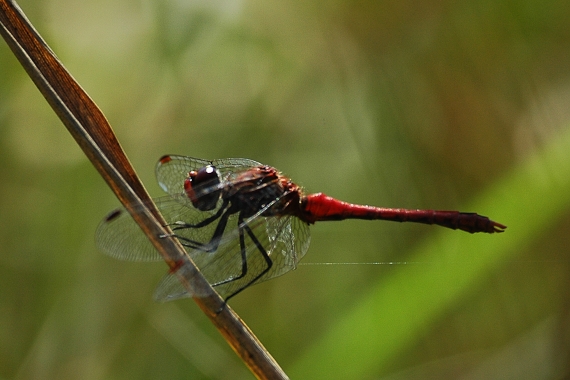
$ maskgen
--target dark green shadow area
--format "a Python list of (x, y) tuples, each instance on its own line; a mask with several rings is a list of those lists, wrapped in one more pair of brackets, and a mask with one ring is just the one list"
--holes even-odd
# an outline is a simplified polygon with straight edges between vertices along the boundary
[(472, 235), (443, 230), (439, 231), (417, 248), (410, 258), (411, 262), (437, 263), (436, 268), (418, 270), (412, 265), (402, 265), (392, 274), (380, 279), (355, 307), (338, 320), (323, 337), (305, 352), (289, 372), (292, 378), (340, 378), (363, 378), (382, 371), (402, 351), (422, 337), (431, 324), (463, 297), (475, 288), (506, 261), (515, 260), (518, 252), (529, 246), (547, 230), (556, 224), (560, 216), (570, 208), (570, 129), (542, 149), (530, 156), (479, 195), (466, 209), (471, 210), (484, 210), (496, 220), (509, 226), (505, 233), (492, 235)]

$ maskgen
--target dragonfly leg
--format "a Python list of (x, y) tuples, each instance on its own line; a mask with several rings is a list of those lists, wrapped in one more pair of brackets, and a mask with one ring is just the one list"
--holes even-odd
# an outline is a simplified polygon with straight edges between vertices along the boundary
[[(266, 262), (267, 267), (251, 280), (246, 284), (241, 287), (233, 293), (226, 297), (224, 301), (224, 306), (228, 301), (228, 300), (238, 294), (245, 289), (253, 284), (257, 281), (270, 270), (273, 264), (272, 260), (263, 246), (259, 241), (249, 226), (246, 225), (240, 228), (240, 233), (242, 229), (246, 231), (250, 238), (254, 243), (260, 253)], [(247, 271), (247, 266), (245, 252), (245, 245), (241, 247), (242, 251), (242, 271), (244, 267)], [(242, 274), (239, 278), (243, 277), (246, 273), (242, 273)]]
[[(211, 217), (205, 220), (208, 221), (208, 224), (219, 218), (219, 222), (216, 228), (212, 237), (208, 243), (203, 243), (178, 235), (175, 233), (171, 235), (179, 240), (184, 247), (188, 247), (193, 249), (197, 249), (208, 253), (213, 252), (217, 250), (219, 245), (228, 221), (229, 216), (232, 214), (231, 210), (226, 210), (226, 212), (219, 216), (220, 212), (218, 212), (214, 215), (216, 218)], [(186, 228), (197, 228), (201, 227), (205, 225), (204, 221), (193, 226), (188, 225), (187, 227), (181, 226), (177, 228), (173, 229), (174, 230), (178, 229), (178, 230)]]
[(182, 229), (193, 228), (200, 228), (206, 226), (210, 224), (219, 218), (227, 208), (229, 203), (226, 199), (224, 202), (216, 213), (198, 223), (194, 224), (190, 224), (183, 221), (178, 221), (167, 226), (171, 226), (173, 231)]
[[(244, 277), (247, 273), (247, 261), (245, 241), (244, 231), (245, 227), (239, 227), (239, 232), (240, 252), (242, 264), (241, 273), (237, 276), (232, 276), (226, 279), (211, 285), (214, 287), (217, 286), (238, 280)], [(238, 221), (238, 225), (242, 224), (241, 218), (239, 223)]]

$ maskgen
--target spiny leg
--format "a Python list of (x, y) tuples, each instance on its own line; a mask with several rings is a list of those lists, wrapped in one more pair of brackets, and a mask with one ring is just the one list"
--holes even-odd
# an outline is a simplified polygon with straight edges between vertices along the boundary
[(241, 274), (235, 277), (230, 277), (226, 279), (211, 285), (213, 286), (217, 286), (238, 280), (244, 277), (247, 273), (247, 253), (245, 243), (245, 239), (243, 231), (245, 227), (242, 227), (243, 221), (241, 215), (238, 222), (240, 249), (240, 253), (242, 264)]
[[(212, 237), (208, 243), (202, 243), (174, 234), (172, 236), (177, 238), (183, 246), (188, 247), (194, 249), (198, 249), (208, 253), (216, 251), (218, 248), (229, 218), (233, 213), (229, 208), (228, 210), (219, 217), (219, 222), (216, 228)], [(213, 220), (208, 223), (209, 225)], [(192, 226), (187, 228), (193, 228)]]
[[(272, 260), (263, 246), (259, 241), (249, 226), (245, 225), (243, 227), (253, 242), (264, 259), (267, 265), (267, 267), (255, 277), (246, 284), (225, 298), (223, 307), (227, 304), (228, 300), (238, 294), (245, 289), (253, 284), (258, 280), (270, 270), (273, 264)], [(242, 258), (246, 259), (243, 252), (242, 254)]]
[(190, 224), (183, 221), (179, 221), (168, 225), (169, 226), (175, 226), (171, 229), (174, 231), (182, 229), (191, 228), (200, 228), (208, 225), (217, 220), (228, 207), (229, 201), (225, 200), (217, 212), (209, 217), (195, 224)]

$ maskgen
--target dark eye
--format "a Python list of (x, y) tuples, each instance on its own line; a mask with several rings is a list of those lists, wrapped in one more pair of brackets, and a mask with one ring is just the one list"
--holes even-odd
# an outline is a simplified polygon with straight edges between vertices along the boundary
[(190, 172), (184, 183), (184, 187), (185, 191), (195, 208), (201, 211), (208, 211), (214, 209), (216, 206), (222, 190), (220, 186), (221, 181), (219, 172), (212, 164), (195, 171)]

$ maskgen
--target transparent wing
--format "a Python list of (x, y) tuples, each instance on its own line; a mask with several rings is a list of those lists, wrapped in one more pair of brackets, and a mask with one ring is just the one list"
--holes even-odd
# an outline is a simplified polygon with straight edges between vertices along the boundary
[[(202, 248), (211, 242), (220, 218), (198, 228), (192, 227), (214, 215), (219, 211), (223, 201), (219, 200), (217, 207), (211, 211), (198, 211), (184, 194), (184, 181), (190, 171), (199, 169), (208, 165), (215, 165), (221, 174), (223, 182), (231, 180), (236, 174), (262, 164), (255, 161), (246, 159), (225, 159), (209, 161), (188, 157), (171, 155), (162, 157), (157, 166), (156, 173), (159, 184), (171, 196), (155, 199), (157, 206), (193, 260), (208, 280), (224, 298), (254, 283), (258, 283), (281, 275), (294, 268), (307, 251), (310, 239), (308, 225), (292, 216), (275, 217), (264, 217), (260, 215), (273, 204), (271, 204), (238, 226), (238, 213), (230, 215), (217, 249), (208, 251)], [(161, 257), (125, 209), (118, 209), (111, 213), (99, 226), (96, 233), (96, 239), (99, 249), (109, 256), (119, 259), (134, 261), (159, 261)], [(189, 296), (174, 274), (169, 274), (161, 282), (155, 294), (155, 298), (164, 301)], [(255, 279), (268, 268), (267, 255), (271, 262), (271, 268), (260, 277)]]
[[(96, 245), (103, 253), (116, 259), (131, 261), (159, 261), (163, 259), (155, 249), (125, 208), (119, 208), (110, 213), (99, 225), (96, 232)], [(197, 210), (190, 203), (189, 207), (184, 204), (186, 198), (184, 195), (170, 196), (153, 199), (169, 225), (174, 225), (179, 222), (190, 223), (197, 223), (214, 214), (216, 210), (206, 212)], [(208, 231), (204, 229), (194, 229), (194, 240), (206, 240)]]
[[(241, 278), (231, 281), (242, 274), (243, 263), (238, 222), (238, 214), (231, 214), (217, 250), (212, 252), (186, 247), (187, 252), (206, 278), (212, 284), (220, 284), (215, 288), (224, 298), (240, 290), (266, 269), (268, 265), (261, 250), (266, 252), (272, 262), (272, 266), (268, 272), (254, 282), (258, 283), (279, 276), (295, 268), (308, 249), (310, 238), (308, 225), (297, 218), (289, 216), (279, 217), (262, 217), (260, 212), (242, 223), (245, 250), (246, 274)], [(125, 209), (121, 208), (112, 212), (99, 226), (96, 233), (96, 242), (99, 249), (104, 253), (116, 259), (135, 261), (159, 261), (163, 259)], [(205, 212), (186, 206), (177, 199), (185, 196), (180, 195), (155, 199), (155, 203), (182, 243), (188, 246), (190, 241), (195, 246), (210, 243), (219, 220), (199, 228), (176, 228), (184, 224), (196, 224), (216, 213), (218, 209)], [(168, 274), (160, 283), (155, 293), (155, 300), (166, 301), (189, 296), (174, 274)], [(252, 239), (245, 229), (247, 225), (258, 242), (259, 246)]]
[[(240, 243), (240, 230), (237, 226), (237, 216), (232, 216), (222, 242), (217, 250), (211, 253), (194, 249), (189, 253), (205, 277), (215, 288), (218, 293), (224, 298), (234, 294), (247, 286), (259, 283), (276, 277), (296, 268), (297, 264), (306, 253), (310, 242), (310, 235), (308, 225), (297, 218), (289, 216), (279, 217), (259, 217), (251, 218), (242, 224), (244, 237), (246, 268), (245, 274), (241, 278), (243, 268), (242, 249)], [(159, 301), (167, 301), (190, 296), (174, 274), (167, 274), (160, 283), (155, 293), (155, 299)], [(262, 249), (266, 252), (272, 263), (271, 268), (262, 276), (251, 284), (249, 283), (267, 269), (268, 264), (263, 254)], [(246, 231), (248, 226), (260, 246), (256, 243)], [(177, 231), (178, 235), (183, 236), (183, 231)], [(192, 231), (187, 231), (188, 236), (192, 235)]]
[[(261, 165), (260, 163), (252, 160), (239, 158), (231, 158), (212, 160), (211, 161), (190, 157), (174, 155), (168, 155), (161, 158), (158, 163), (156, 169), (156, 174), (157, 180), (162, 189), (169, 194), (173, 195), (177, 195), (184, 192), (184, 182), (190, 171), (196, 171), (208, 165), (213, 165), (219, 170), (222, 175), (222, 180), (226, 180), (236, 173), (244, 171), (253, 167)], [(187, 201), (182, 198), (181, 200)]]

